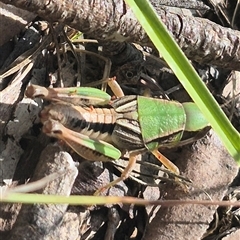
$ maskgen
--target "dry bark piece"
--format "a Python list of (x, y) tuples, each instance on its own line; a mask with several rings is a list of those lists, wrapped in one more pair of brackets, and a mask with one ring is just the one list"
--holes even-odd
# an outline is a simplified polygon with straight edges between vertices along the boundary
[(23, 35), (18, 41), (14, 47), (13, 51), (9, 54), (5, 60), (3, 65), (1, 67), (3, 70), (8, 67), (11, 63), (21, 55), (29, 50), (35, 46), (40, 42), (41, 36), (38, 30), (37, 30), (32, 26), (28, 28), (27, 28)]
[(1, 24), (0, 33), (0, 46), (7, 42), (8, 41), (16, 35), (20, 33), (28, 23), (32, 21), (36, 16), (35, 14), (24, 10), (22, 10), (13, 6), (4, 4), (0, 2), (0, 20)]
[(222, 239), (223, 240), (239, 240), (240, 234), (240, 229), (239, 229), (235, 231), (230, 234)]
[[(52, 230), (56, 228), (61, 221), (66, 210), (68, 206), (67, 204), (36, 204), (32, 205), (24, 205), (20, 211), (19, 216), (13, 229), (11, 235), (10, 239), (29, 239), (33, 240), (42, 239)], [(56, 195), (63, 195), (67, 196), (70, 195), (71, 189), (77, 175), (77, 169), (70, 155), (66, 152), (62, 152), (58, 146), (49, 145), (42, 153), (32, 181), (41, 179), (44, 177), (56, 172), (62, 172), (59, 177), (50, 182), (42, 189), (37, 191), (38, 193)]]
[[(110, 182), (117, 179), (118, 177), (106, 168), (101, 167), (102, 163), (98, 162), (92, 162), (86, 161), (82, 163), (81, 163), (78, 169), (79, 169), (79, 173), (73, 186), (71, 194), (76, 195), (92, 195), (96, 191)], [(110, 188), (101, 193), (101, 195), (102, 195), (125, 196), (130, 194), (126, 184), (122, 181)]]
[(6, 125), (10, 119), (13, 112), (14, 108), (18, 102), (19, 99), (23, 93), (22, 87), (26, 80), (26, 78), (23, 80), (19, 78), (14, 78), (15, 81), (2, 91), (0, 93), (1, 96), (0, 101), (0, 135), (2, 135), (5, 129)]
[[(7, 135), (8, 137), (7, 141), (1, 145), (0, 159), (1, 157), (2, 161), (1, 171), (2, 169), (1, 180), (6, 184), (11, 185), (14, 173), (19, 160), (23, 154), (23, 150), (20, 145), (19, 141), (25, 133), (29, 130), (33, 123), (38, 112), (39, 112), (39, 108), (33, 100), (28, 99), (24, 99), (16, 105), (16, 109), (12, 105), (7, 103), (10, 103), (11, 99), (12, 99), (20, 96), (11, 96), (16, 93), (20, 94), (22, 90), (17, 88), (21, 84), (19, 81), (19, 85), (11, 84), (6, 90), (13, 90), (9, 92), (3, 91), (3, 101), (7, 99), (5, 106), (3, 103), (0, 108), (0, 113), (3, 113), (0, 118), (2, 120), (6, 119), (6, 122), (3, 121), (2, 124), (0, 122), (0, 136)], [(13, 110), (15, 109), (14, 116), (10, 115)], [(15, 118), (11, 121), (9, 121), (8, 117)], [(12, 104), (18, 103), (16, 98)], [(23, 179), (24, 181), (29, 178), (28, 177)], [(9, 97), (9, 102), (8, 101), (8, 95)], [(31, 156), (29, 154), (27, 157)], [(14, 85), (16, 88), (15, 90)]]
[(52, 231), (47, 235), (40, 239), (43, 240), (52, 240), (56, 239), (73, 240), (79, 239), (79, 234), (80, 236), (79, 229), (80, 221), (79, 216), (75, 213), (68, 212), (64, 214), (64, 215), (60, 226), (58, 226)]
[(158, 7), (159, 5), (159, 4), (167, 6), (182, 8), (190, 9), (207, 10), (210, 8), (206, 5), (200, 0), (180, 0), (182, 1), (174, 0), (161, 0), (161, 2), (160, 2), (157, 0), (151, 0), (151, 4), (152, 3), (154, 7), (155, 2)]
[[(176, 164), (180, 169), (182, 174), (192, 180), (195, 187), (191, 187), (188, 194), (179, 186), (175, 186), (167, 185), (167, 195), (166, 199), (197, 200), (209, 200), (205, 193), (203, 191), (207, 192), (213, 200), (221, 200), (225, 194), (229, 185), (237, 174), (238, 170), (237, 164), (234, 161), (228, 154), (217, 137), (214, 132), (211, 132), (207, 140), (206, 138), (197, 142), (193, 148), (184, 147), (181, 155), (181, 159), (176, 160)], [(209, 206), (195, 205), (182, 205), (165, 208), (161, 208), (147, 228), (145, 235), (144, 240), (165, 240), (176, 239), (181, 240), (200, 239), (206, 231), (212, 219), (217, 206), (207, 207)]]

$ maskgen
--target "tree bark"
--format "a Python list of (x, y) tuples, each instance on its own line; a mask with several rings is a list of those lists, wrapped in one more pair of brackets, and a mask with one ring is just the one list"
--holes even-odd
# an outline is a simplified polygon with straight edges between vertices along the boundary
[[(98, 40), (119, 41), (137, 42), (143, 45), (152, 46), (152, 44), (144, 30), (138, 22), (130, 8), (121, 0), (57, 0), (53, 1), (49, 0), (34, 0), (30, 1), (24, 0), (0, 0), (1, 2), (13, 5), (20, 8), (32, 11), (47, 20), (53, 22), (62, 22)], [(193, 60), (202, 64), (208, 64), (217, 66), (234, 70), (240, 70), (240, 33), (238, 31), (223, 27), (206, 19), (176, 14), (164, 9), (155, 1), (153, 1), (157, 13), (177, 42), (189, 59)]]

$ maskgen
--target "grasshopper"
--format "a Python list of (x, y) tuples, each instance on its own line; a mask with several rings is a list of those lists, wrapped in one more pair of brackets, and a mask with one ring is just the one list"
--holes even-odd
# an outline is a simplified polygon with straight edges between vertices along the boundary
[(35, 85), (30, 85), (26, 90), (25, 95), (30, 98), (35, 98), (39, 97), (46, 100), (50, 100), (51, 104), (45, 107), (40, 113), (40, 118), (43, 125), (42, 131), (48, 135), (64, 141), (68, 145), (78, 154), (88, 160), (95, 161), (111, 161), (119, 159), (124, 151), (129, 151), (129, 162), (119, 178), (105, 186), (101, 189), (106, 189), (127, 178), (133, 169), (139, 154), (149, 151), (166, 167), (175, 174), (179, 174), (178, 168), (169, 160), (158, 151), (158, 148), (165, 147), (170, 148), (176, 146), (182, 138), (185, 132), (196, 132), (201, 130), (208, 126), (208, 123), (200, 111), (194, 103), (190, 102), (182, 103), (166, 100), (134, 95), (124, 96), (114, 100), (107, 93), (97, 89), (89, 87), (71, 88), (47, 88)]

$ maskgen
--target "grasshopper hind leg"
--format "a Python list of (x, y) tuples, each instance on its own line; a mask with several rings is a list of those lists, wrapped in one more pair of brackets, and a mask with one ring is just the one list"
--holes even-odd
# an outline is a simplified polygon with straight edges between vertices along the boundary
[[(127, 166), (124, 170), (119, 178), (113, 181), (97, 190), (94, 194), (95, 196), (98, 195), (104, 191), (115, 185), (121, 181), (123, 181), (127, 179), (134, 168), (138, 157), (139, 153), (130, 153), (129, 160), (129, 162)], [(174, 164), (157, 150), (153, 150), (152, 153), (166, 168), (175, 174), (179, 176), (180, 172), (177, 166)]]
[(181, 174), (180, 173), (180, 172), (177, 166), (174, 164), (167, 158), (163, 155), (156, 149), (152, 151), (151, 151), (154, 156), (169, 170), (171, 171), (177, 175)]
[(128, 164), (122, 173), (120, 177), (106, 185), (97, 190), (94, 194), (95, 196), (98, 195), (109, 188), (114, 186), (118, 183), (127, 179), (134, 168), (137, 160), (138, 154), (130, 153), (129, 159), (129, 163)]
[(187, 178), (180, 176), (180, 172), (177, 166), (173, 163), (167, 158), (163, 155), (156, 149), (152, 151), (151, 151), (154, 156), (170, 171), (175, 174), (174, 180), (175, 178), (175, 183), (177, 184), (187, 193), (189, 192), (188, 187), (188, 183), (192, 183), (192, 181)]

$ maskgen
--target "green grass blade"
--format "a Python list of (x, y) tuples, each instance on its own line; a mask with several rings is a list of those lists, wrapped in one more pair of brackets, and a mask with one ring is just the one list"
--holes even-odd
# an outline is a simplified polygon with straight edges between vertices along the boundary
[(240, 201), (225, 201), (199, 200), (193, 199), (195, 200), (147, 200), (139, 198), (125, 196), (121, 197), (109, 196), (71, 196), (47, 195), (37, 194), (15, 193), (9, 193), (1, 198), (0, 197), (0, 202), (24, 203), (25, 204), (58, 204), (81, 205), (86, 205), (84, 206), (96, 205), (115, 204), (119, 203), (123, 204), (127, 204), (144, 205), (142, 206), (151, 205), (164, 206), (166, 207), (179, 205), (194, 204), (209, 206), (213, 205), (224, 206), (233, 206), (240, 207)]
[(240, 166), (240, 135), (232, 125), (204, 84), (184, 54), (171, 36), (166, 28), (157, 15), (154, 9), (147, 0), (126, 0), (125, 1), (131, 8), (139, 21), (154, 44), (180, 81), (191, 97), (198, 106), (231, 155)]
[(15, 193), (10, 191), (6, 193), (0, 198), (0, 202), (16, 203), (31, 204), (58, 204), (81, 205), (86, 205), (84, 206), (94, 205), (115, 204), (119, 203), (132, 204), (133, 202), (139, 204), (145, 205), (149, 202), (147, 200), (130, 197), (107, 196), (85, 196), (73, 195), (69, 196), (55, 195), (48, 195), (29, 193)]

